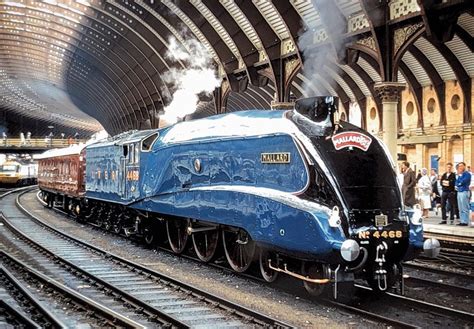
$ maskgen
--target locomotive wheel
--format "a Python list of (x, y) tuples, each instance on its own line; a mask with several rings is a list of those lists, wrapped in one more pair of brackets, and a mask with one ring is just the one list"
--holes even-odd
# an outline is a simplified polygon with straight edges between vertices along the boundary
[(199, 259), (204, 262), (209, 262), (214, 256), (217, 249), (219, 237), (219, 230), (217, 229), (206, 231), (192, 233), (192, 238), (194, 249)]
[(120, 234), (122, 231), (123, 230), (124, 214), (123, 212), (119, 212), (119, 213), (115, 221), (114, 222), (112, 230), (115, 234)]
[(144, 228), (143, 236), (144, 242), (145, 240), (146, 245), (151, 246), (153, 245), (156, 239), (157, 233), (157, 229), (156, 225), (150, 224)]
[[(309, 262), (302, 262), (302, 274), (312, 279), (321, 279), (325, 278), (322, 265)], [(310, 295), (315, 297), (320, 296), (324, 292), (327, 285), (323, 284), (312, 283), (307, 281), (303, 281), (304, 286), (307, 291)]]
[(113, 226), (112, 231), (116, 234), (120, 234), (122, 230), (122, 224), (120, 220), (116, 222)]
[(252, 240), (248, 233), (242, 230), (234, 231), (229, 231), (223, 230), (222, 233), (225, 254), (229, 264), (233, 270), (240, 273), (246, 271), (250, 266), (253, 260), (255, 252), (255, 244)]
[(187, 229), (189, 225), (189, 219), (170, 219), (166, 221), (166, 226), (168, 239), (170, 246), (174, 253), (181, 254), (185, 249), (188, 238), (188, 234)]
[(103, 228), (107, 231), (111, 231), (113, 228), (113, 226), (111, 222), (110, 223), (110, 219), (109, 221), (108, 219), (104, 221)]
[[(270, 282), (274, 282), (278, 277), (279, 272), (272, 270), (269, 266), (269, 261), (273, 259), (275, 262), (276, 258), (277, 257), (271, 257), (276, 255), (275, 254), (265, 249), (260, 248), (260, 253), (259, 260), (260, 266), (260, 270), (261, 274), (265, 281)], [(276, 263), (272, 263), (273, 266)]]

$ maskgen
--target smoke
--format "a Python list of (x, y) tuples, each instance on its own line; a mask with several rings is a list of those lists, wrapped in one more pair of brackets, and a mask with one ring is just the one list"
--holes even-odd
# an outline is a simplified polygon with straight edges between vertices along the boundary
[(90, 144), (95, 142), (98, 141), (105, 139), (109, 137), (109, 134), (104, 130), (100, 130), (93, 134), (90, 138), (86, 143), (86, 144)]
[(195, 112), (199, 101), (198, 95), (203, 93), (210, 94), (220, 85), (221, 81), (217, 78), (212, 57), (203, 45), (194, 39), (183, 40), (183, 43), (178, 42), (175, 38), (169, 38), (169, 45), (166, 57), (174, 61), (183, 63), (186, 69), (173, 68), (163, 75), (164, 82), (174, 86), (176, 90), (173, 94), (171, 103), (164, 108), (164, 115), (160, 115), (160, 126), (172, 124), (187, 115)]
[[(322, 86), (316, 81), (318, 74), (320, 79), (331, 81), (334, 79), (325, 71), (325, 66), (331, 65), (333, 71), (339, 72), (339, 68), (335, 63), (339, 59), (344, 57), (346, 41), (344, 35), (347, 31), (347, 26), (346, 19), (341, 15), (336, 3), (332, 0), (312, 0), (312, 5), (318, 12), (322, 25), (318, 24), (315, 26), (307, 26), (299, 32), (298, 46), (303, 55), (303, 67), (302, 72), (309, 80), (318, 87)], [(314, 94), (314, 90), (310, 84), (304, 83), (303, 88), (305, 94), (309, 96)], [(324, 31), (322, 29), (323, 25)]]

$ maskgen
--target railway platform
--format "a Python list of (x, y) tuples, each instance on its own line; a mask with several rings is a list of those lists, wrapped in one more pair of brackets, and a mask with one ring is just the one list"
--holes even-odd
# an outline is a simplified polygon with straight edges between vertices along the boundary
[(441, 221), (441, 215), (439, 211), (437, 214), (433, 211), (430, 211), (430, 215), (424, 222), (424, 232), (427, 237), (433, 237), (439, 239), (443, 243), (453, 244), (457, 244), (474, 249), (474, 226), (459, 226), (455, 225), (460, 220), (455, 220), (454, 225), (448, 224), (439, 224)]

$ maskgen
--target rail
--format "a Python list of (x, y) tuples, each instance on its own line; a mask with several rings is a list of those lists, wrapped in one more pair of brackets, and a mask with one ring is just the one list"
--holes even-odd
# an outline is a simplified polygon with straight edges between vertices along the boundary
[[(21, 229), (16, 228), (17, 232), (46, 253), (54, 254), (55, 260), (61, 263), (70, 270), (83, 276), (87, 276), (99, 285), (110, 291), (110, 293), (126, 300), (132, 305), (139, 306), (139, 312), (150, 313), (159, 318), (166, 318), (173, 325), (180, 327), (187, 327), (205, 323), (228, 324), (238, 324), (238, 326), (254, 326), (289, 327), (289, 325), (249, 309), (222, 299), (160, 273), (148, 269), (140, 265), (106, 252), (64, 233), (43, 222), (20, 205), (18, 196), (15, 204), (31, 221), (21, 221)], [(168, 304), (176, 302), (180, 303), (180, 312), (173, 315), (173, 319), (157, 309), (154, 305), (163, 305), (166, 309)], [(61, 245), (67, 244), (69, 249), (68, 255), (61, 254), (55, 246), (54, 236), (59, 240)], [(38, 224), (47, 229), (38, 236), (33, 233), (38, 230)], [(90, 263), (82, 264), (80, 259), (94, 259), (93, 269)], [(148, 287), (144, 296), (138, 290), (144, 285)], [(5, 217), (3, 221), (10, 229), (14, 229)], [(119, 291), (118, 286), (131, 292)], [(199, 315), (195, 312), (196, 308), (200, 308)], [(126, 287), (126, 282), (131, 283), (130, 287)], [(193, 313), (191, 317), (185, 313)], [(120, 278), (116, 278), (118, 271)], [(75, 260), (76, 256), (80, 260)], [(133, 291), (128, 290), (133, 287)]]
[[(449, 323), (457, 325), (469, 323), (474, 320), (473, 314), (471, 313), (449, 308), (436, 304), (408, 297), (401, 296), (390, 293), (384, 295), (385, 301), (393, 308), (388, 310), (377, 306), (377, 300), (374, 301), (374, 295), (370, 288), (360, 286), (356, 286), (358, 297), (369, 297), (368, 299), (364, 298), (360, 301), (362, 304), (356, 307), (329, 301), (329, 305), (337, 307), (366, 318), (398, 327), (409, 328), (419, 327), (420, 321), (415, 313), (413, 315), (413, 309), (419, 309), (421, 313), (420, 317), (427, 321), (436, 321), (440, 320)], [(398, 318), (398, 312), (402, 312), (409, 317), (402, 319)], [(215, 264), (209, 264), (209, 265), (218, 267), (224, 270), (226, 269)], [(433, 314), (436, 314), (436, 319), (431, 318)]]

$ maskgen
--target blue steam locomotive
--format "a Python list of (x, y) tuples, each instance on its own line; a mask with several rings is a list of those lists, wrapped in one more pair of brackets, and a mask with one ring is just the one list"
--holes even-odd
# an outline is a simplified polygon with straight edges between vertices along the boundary
[(309, 292), (317, 295), (332, 285), (335, 297), (342, 284), (351, 285), (357, 277), (367, 280), (373, 288), (384, 291), (401, 279), (401, 260), (412, 258), (424, 247), (435, 253), (440, 246), (431, 240), (424, 244), (419, 210), (409, 219), (404, 211), (393, 165), (382, 143), (375, 137), (349, 123), (335, 120), (336, 97), (317, 97), (298, 101), (294, 110), (248, 111), (218, 115), (203, 119), (181, 122), (164, 129), (130, 132), (90, 145), (86, 149), (85, 198), (73, 207), (80, 217), (118, 233), (140, 236), (149, 244), (166, 239), (174, 253), (182, 253), (191, 239), (195, 254), (204, 262), (210, 261), (218, 250), (223, 250), (230, 267), (237, 272), (245, 272), (254, 261), (258, 262), (263, 278), (271, 283), (280, 272), (301, 279)]

